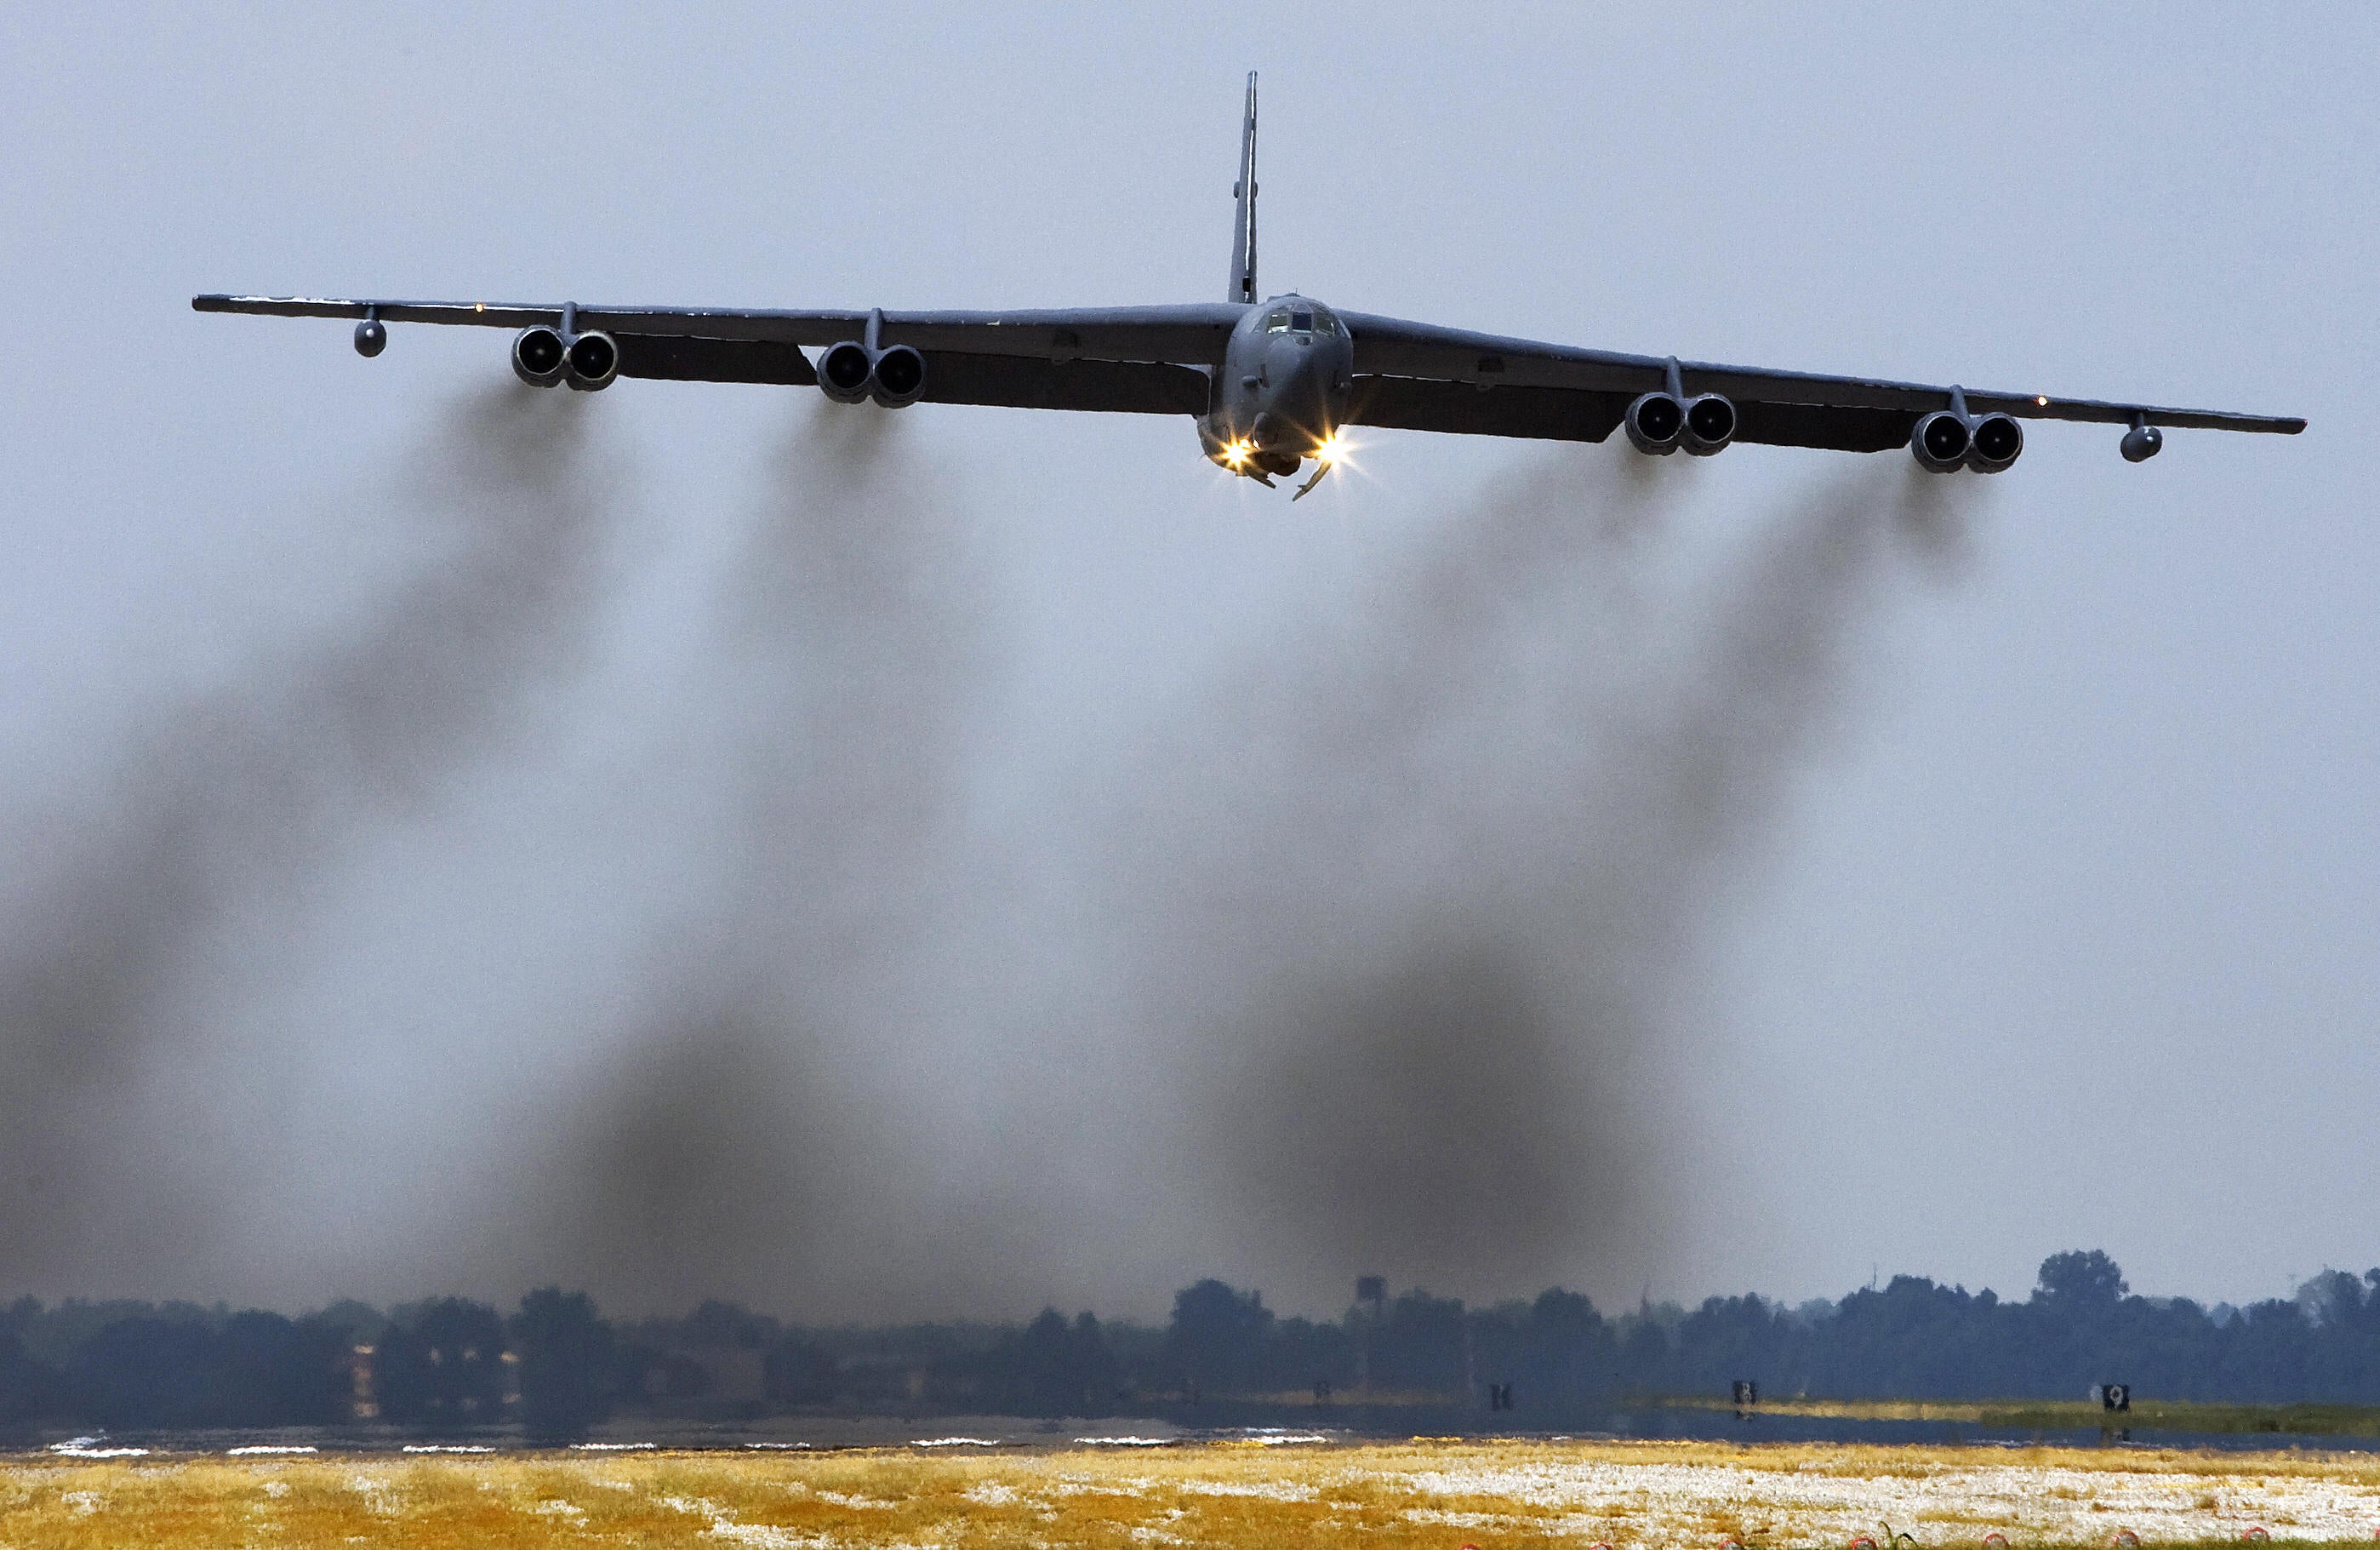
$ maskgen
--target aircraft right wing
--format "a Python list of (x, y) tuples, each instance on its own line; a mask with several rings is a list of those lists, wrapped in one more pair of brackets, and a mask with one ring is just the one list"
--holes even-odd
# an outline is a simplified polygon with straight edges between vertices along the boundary
[(1210, 375), (1245, 309), (1229, 303), (990, 311), (794, 311), (256, 297), (216, 294), (193, 298), (200, 311), (523, 329), (535, 326), (606, 333), (618, 346), (618, 375), (668, 380), (816, 385), (818, 370), (802, 348), (865, 340), (871, 348), (911, 347), (928, 364), (919, 401), (1063, 409), (1202, 415), (1209, 405)]
[[(1059, 360), (1035, 356), (938, 348), (922, 350), (929, 367), (917, 401), (1038, 409), (1200, 415), (1208, 408), (1210, 379), (1197, 368), (1165, 362), (1081, 359)], [(620, 350), (619, 375), (632, 378), (813, 386), (818, 372), (798, 346), (776, 342), (623, 333), (615, 336)]]

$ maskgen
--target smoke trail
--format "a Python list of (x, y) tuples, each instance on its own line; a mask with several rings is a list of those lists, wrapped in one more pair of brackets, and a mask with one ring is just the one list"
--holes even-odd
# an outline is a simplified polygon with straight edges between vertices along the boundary
[(964, 713), (986, 677), (964, 581), (972, 566), (954, 506), (866, 420), (796, 459), (752, 577), (734, 668), (738, 871), (715, 919), (691, 923), (666, 955), (635, 1034), (516, 1190), (511, 1279), (565, 1274), (634, 1307), (728, 1294), (812, 1316), (971, 1312), (1060, 1298), (1146, 1304), (1188, 1275), (1234, 1270), (1313, 1306), (1372, 1269), (1471, 1291), (1627, 1275), (1658, 1263), (1676, 1169), (1674, 1095), (1655, 1086), (1720, 893), (1755, 856), (1792, 776), (1828, 732), (1855, 641), (1888, 577), (1894, 531), (1922, 516), (1888, 477), (1835, 482), (1767, 525), (1738, 563), (1681, 581), (1673, 527), (1697, 476), (1593, 455), (1562, 457), (1464, 515), (1356, 602), (1248, 645), (1252, 670), (1217, 682), (1149, 745), (1050, 785), (1038, 823), (970, 837), (952, 817), (972, 747)]
[(983, 568), (965, 509), (894, 416), (819, 409), (791, 441), (774, 473), (779, 497), (740, 567), (715, 681), (691, 700), (722, 740), (732, 858), (715, 914), (681, 924), (646, 978), (622, 1048), (552, 1128), (555, 1141), (526, 1164), (495, 1253), (529, 1276), (574, 1275), (626, 1306), (677, 1307), (713, 1295), (865, 1303), (875, 1276), (931, 1277), (933, 1257), (881, 1211), (887, 1199), (916, 1200), (924, 1170), (905, 1112), (915, 1090), (913, 1024), (949, 1016), (920, 1005), (917, 959), (958, 860), (960, 781), (984, 670), (977, 578)]
[(1828, 730), (1853, 641), (1879, 596), (1893, 531), (1912, 519), (1897, 474), (1832, 483), (1774, 525), (1747, 561), (1683, 607), (1647, 596), (1667, 497), (1645, 479), (1560, 465), (1460, 524), (1388, 600), (1324, 641), (1268, 650), (1264, 677), (1215, 697), (1208, 716), (1139, 771), (1105, 877), (1112, 913), (1134, 923), (1119, 943), (1131, 1061), (1154, 1063), (1116, 1129), (1171, 1138), (1132, 1170), (1144, 1227), (1318, 1301), (1369, 1269), (1456, 1288), (1507, 1290), (1563, 1276), (1607, 1283), (1658, 1261), (1677, 1129), (1670, 1094), (1649, 1087), (1706, 940), (1714, 896), (1755, 854), (1795, 772)]
[(971, 714), (989, 680), (971, 515), (885, 416), (840, 416), (806, 429), (778, 471), (783, 494), (739, 567), (721, 648), (686, 698), (680, 765), (719, 771), (729, 855), (711, 907), (666, 929), (584, 1082), (559, 1098), (501, 1181), (504, 1204), (402, 1256), (431, 1276), (491, 1289), (565, 1278), (623, 1309), (676, 1307), (720, 1294), (814, 1317), (984, 1312), (1058, 1298), (1144, 1307), (1187, 1275), (1222, 1269), (1313, 1307), (1374, 1269), (1458, 1292), (1635, 1273), (1662, 1251), (1675, 1097), (1656, 1085), (1719, 896), (1755, 856), (1793, 774), (1824, 738), (1903, 501), (1873, 478), (1830, 486), (1767, 526), (1741, 562), (1681, 581), (1677, 524), (1698, 475), (1594, 454), (1564, 456), (1459, 518), (1369, 590), (1246, 646), (1252, 665), (1169, 714), (1150, 743), (1050, 778), (1038, 814), (1000, 833), (962, 823), (964, 782), (985, 751)]
[[(177, 1138), (203, 1094), (166, 1093), (161, 1105), (140, 1098), (160, 1062), (190, 1056), (183, 1031), (208, 958), (208, 935), (229, 909), (283, 897), (370, 814), (407, 811), (428, 797), (443, 775), (501, 741), (503, 714), (528, 679), (561, 665), (589, 605), (608, 504), (599, 474), (585, 466), (586, 404), (510, 386), (457, 404), (391, 496), (358, 498), (326, 516), (411, 528), (438, 556), (414, 582), (382, 601), (346, 636), (265, 658), (239, 684), (197, 702), (128, 750), (120, 780), (79, 812), (30, 818), (13, 851), (33, 859), (11, 898), (0, 958), (0, 1032), (10, 1079), (0, 1089), (0, 1286), (140, 1287), (200, 1255), (213, 1233), (211, 1193), (229, 1159), (190, 1155)], [(237, 1072), (241, 1089), (270, 1088), (270, 1070)]]

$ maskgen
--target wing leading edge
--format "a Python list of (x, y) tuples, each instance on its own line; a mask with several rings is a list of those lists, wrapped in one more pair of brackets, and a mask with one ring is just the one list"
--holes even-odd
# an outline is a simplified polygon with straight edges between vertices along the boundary
[[(802, 348), (868, 338), (881, 347), (906, 345), (921, 352), (928, 366), (918, 401), (1092, 411), (1203, 415), (1208, 408), (1210, 378), (1244, 308), (1228, 304), (990, 311), (899, 311), (698, 309), (571, 305), (566, 323), (612, 335), (619, 348), (618, 375), (633, 378), (816, 386), (818, 371)], [(522, 329), (566, 326), (564, 305), (203, 295), (192, 299), (200, 311)]]
[[(1019, 311), (882, 311), (878, 324), (880, 343), (958, 354), (1017, 356), (1046, 360), (1099, 360), (1209, 366), (1220, 363), (1226, 340), (1245, 309), (1231, 303)], [(669, 338), (819, 347), (863, 337), (876, 314), (865, 310), (791, 311), (577, 305), (573, 309), (578, 328), (602, 331), (619, 338)], [(350, 319), (516, 329), (539, 324), (559, 327), (564, 321), (565, 305), (201, 295), (192, 299), (195, 311), (286, 317)]]
[(2003, 412), (2016, 418), (2295, 434), (2306, 427), (2302, 419), (2201, 410), (1754, 368), (1601, 351), (1463, 331), (1366, 314), (1342, 312), (1354, 347), (1354, 419), (1388, 427), (1560, 440), (1602, 441), (1617, 429), (1634, 397), (1667, 388), (1674, 368), (1686, 394), (1725, 394), (1737, 407), (1740, 442), (1876, 452), (1905, 446), (1921, 415), (1950, 407), (1957, 392), (1972, 413)]
[[(930, 366), (921, 401), (1199, 416), (1208, 409), (1209, 381), (1245, 308), (1231, 303), (1051, 310), (900, 311), (707, 309), (200, 295), (191, 303), (200, 311), (522, 329), (537, 325), (605, 331), (620, 344), (620, 375), (671, 380), (815, 385), (819, 377), (804, 348), (861, 338), (919, 349)], [(1599, 442), (1618, 428), (1633, 398), (1666, 387), (1673, 371), (1685, 392), (1724, 394), (1737, 408), (1737, 441), (1849, 451), (1881, 451), (1905, 446), (1919, 418), (1962, 397), (1970, 413), (2126, 425), (2299, 433), (2304, 420), (1993, 391), (1632, 355), (1466, 331), (1369, 314), (1341, 312), (1354, 349), (1348, 419), (1354, 423), (1442, 433)]]

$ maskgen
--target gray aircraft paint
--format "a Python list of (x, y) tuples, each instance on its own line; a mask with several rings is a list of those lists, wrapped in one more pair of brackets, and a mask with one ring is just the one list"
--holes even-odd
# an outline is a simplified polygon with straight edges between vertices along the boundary
[(1231, 276), (1225, 299), (1242, 305), (1253, 305), (1257, 299), (1257, 264), (1256, 211), (1257, 190), (1256, 153), (1257, 122), (1257, 72), (1251, 71), (1248, 76), (1238, 178), (1232, 189), (1236, 202)]
[(1232, 330), (1223, 365), (1217, 374), (1213, 409), (1200, 425), (1202, 450), (1220, 466), (1253, 476), (1291, 474), (1345, 421), (1354, 371), (1354, 344), (1328, 309), (1304, 297), (1283, 296), (1250, 310)]
[[(1905, 446), (1930, 473), (2005, 472), (2023, 452), (2022, 419), (2122, 424), (2121, 457), (2137, 464), (2161, 451), (2163, 426), (2298, 434), (2303, 420), (1649, 357), (1351, 312), (1342, 323), (1305, 297), (1274, 298), (1257, 319), (1256, 73), (1249, 74), (1236, 196), (1231, 298), (1225, 304), (964, 312), (471, 302), (207, 294), (191, 299), (197, 311), (287, 317), (358, 319), (353, 346), (368, 359), (383, 352), (390, 322), (517, 328), (511, 360), (524, 383), (600, 392), (620, 377), (819, 386), (834, 402), (904, 409), (918, 401), (1093, 411), (1194, 413), (1206, 456), (1229, 470), (1268, 483), (1311, 458), (1320, 466), (1295, 495), (1303, 498), (1330, 468), (1338, 431), (1353, 424), (1552, 440), (1601, 441), (1620, 428), (1640, 453), (1715, 455), (1738, 442), (1870, 452)], [(798, 347), (824, 346), (814, 364)]]

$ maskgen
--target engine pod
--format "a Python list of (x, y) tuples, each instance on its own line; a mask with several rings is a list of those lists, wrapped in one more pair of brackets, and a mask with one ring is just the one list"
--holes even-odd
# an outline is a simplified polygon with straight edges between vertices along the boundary
[(877, 404), (889, 408), (903, 407), (915, 401), (925, 385), (927, 368), (923, 355), (910, 346), (896, 345), (880, 351), (872, 362), (873, 388), (871, 396)]
[(1970, 430), (1971, 449), (1967, 461), (1969, 469), (1981, 473), (1995, 473), (2011, 467), (2022, 452), (2024, 438), (2020, 423), (2008, 414), (1996, 412), (1982, 416)]
[(844, 341), (828, 348), (818, 360), (817, 375), (820, 388), (830, 399), (841, 403), (856, 403), (867, 396), (874, 364), (866, 348), (856, 341)]
[(1920, 465), (1932, 472), (1949, 472), (1963, 466), (1973, 440), (1965, 419), (1947, 409), (1933, 411), (1920, 418), (1912, 429), (1910, 450)]
[(608, 386), (616, 378), (619, 365), (619, 351), (615, 341), (608, 335), (598, 331), (579, 335), (570, 341), (566, 353), (568, 373), (567, 384), (574, 390), (597, 391)]
[(1731, 441), (1738, 426), (1738, 416), (1731, 401), (1721, 394), (1703, 394), (1689, 400), (1684, 408), (1682, 445), (1693, 456), (1711, 456), (1725, 448)]
[(1629, 406), (1622, 423), (1631, 444), (1641, 453), (1662, 457), (1676, 450), (1684, 427), (1686, 410), (1680, 399), (1665, 391), (1643, 394)]
[(534, 386), (550, 386), (558, 382), (565, 370), (567, 350), (560, 333), (552, 327), (540, 324), (524, 329), (516, 338), (511, 353), (512, 364), (516, 374), (523, 382)]

